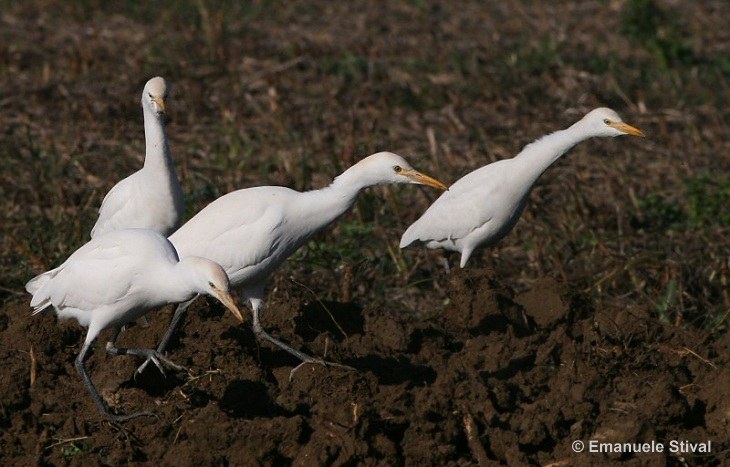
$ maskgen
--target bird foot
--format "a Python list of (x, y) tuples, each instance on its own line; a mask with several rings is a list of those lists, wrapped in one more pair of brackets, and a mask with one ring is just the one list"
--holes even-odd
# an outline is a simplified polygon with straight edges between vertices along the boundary
[(302, 361), (301, 363), (291, 370), (289, 377), (289, 383), (293, 380), (295, 373), (304, 366), (308, 364), (317, 364), (321, 365), (325, 367), (338, 368), (350, 371), (357, 371), (355, 368), (347, 365), (331, 362), (319, 358), (310, 357), (310, 358)]
[(443, 268), (444, 268), (445, 272), (447, 275), (450, 274), (451, 270), (448, 259), (445, 257), (441, 257), (440, 260), (441, 263)]
[(289, 382), (293, 380), (294, 374), (302, 367), (307, 364), (318, 364), (327, 367), (341, 368), (350, 371), (356, 371), (356, 368), (341, 364), (327, 361), (321, 358), (314, 357), (295, 349), (265, 332), (258, 322), (255, 317), (253, 329), (257, 338), (264, 339), (297, 358), (302, 362), (290, 371)]
[(163, 355), (160, 351), (153, 349), (121, 348), (115, 347), (113, 340), (106, 343), (106, 352), (115, 355), (133, 355), (138, 357), (145, 358), (145, 362), (136, 370), (134, 378), (137, 378), (151, 361), (158, 368), (162, 375), (166, 377), (162, 364), (163, 364), (177, 371), (187, 371), (187, 368), (176, 364)]
[(158, 415), (151, 412), (137, 412), (132, 414), (122, 415), (117, 415), (109, 413), (106, 413), (107, 417), (114, 423), (122, 423), (134, 418), (136, 418), (144, 416), (156, 418), (158, 422), (161, 419)]
[(188, 368), (174, 363), (166, 357), (157, 351), (152, 349), (143, 349), (147, 350), (146, 355), (139, 355), (146, 357), (146, 360), (139, 366), (134, 375), (135, 381), (139, 375), (143, 372), (149, 363), (152, 362), (158, 369), (163, 376), (163, 377), (167, 377), (162, 365), (163, 364), (176, 371), (182, 371), (187, 372)]

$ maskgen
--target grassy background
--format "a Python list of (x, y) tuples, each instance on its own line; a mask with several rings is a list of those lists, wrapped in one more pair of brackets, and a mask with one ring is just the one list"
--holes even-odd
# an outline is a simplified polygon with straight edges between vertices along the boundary
[[(364, 155), (388, 149), (406, 156), (414, 166), (449, 183), (488, 162), (512, 156), (534, 138), (569, 125), (595, 106), (610, 106), (649, 136), (644, 140), (625, 138), (585, 142), (555, 164), (538, 182), (525, 215), (514, 231), (495, 248), (475, 256), (469, 266), (488, 265), (517, 289), (529, 288), (537, 277), (552, 273), (586, 292), (602, 310), (644, 306), (664, 322), (711, 331), (726, 328), (730, 306), (730, 168), (728, 119), (730, 110), (730, 4), (724, 1), (684, 2), (649, 0), (567, 2), (345, 2), (229, 2), (178, 0), (159, 4), (126, 1), (0, 1), (0, 200), (3, 217), (0, 244), (0, 299), (5, 303), (28, 300), (22, 285), (35, 274), (59, 263), (86, 240), (103, 196), (113, 184), (142, 165), (144, 149), (139, 95), (147, 78), (162, 74), (172, 85), (169, 132), (173, 155), (184, 184), (188, 217), (216, 197), (237, 188), (275, 183), (302, 190), (320, 187)], [(298, 253), (272, 281), (269, 289), (284, 293), (306, 286), (321, 298), (382, 304), (416, 312), (443, 304), (440, 252), (398, 250), (399, 236), (438, 193), (408, 186), (368, 189), (351, 212)]]

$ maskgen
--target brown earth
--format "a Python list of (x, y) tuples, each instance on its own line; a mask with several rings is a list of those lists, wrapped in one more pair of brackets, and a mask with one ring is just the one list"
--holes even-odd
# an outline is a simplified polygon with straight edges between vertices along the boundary
[[(658, 0), (512, 2), (413, 0), (408, 2), (252, 1), (179, 0), (175, 2), (0, 0), (0, 404), (0, 465), (153, 464), (168, 465), (477, 464), (603, 465), (623, 461), (636, 465), (728, 465), (730, 452), (728, 350), (730, 295), (730, 143), (730, 2)], [(445, 275), (436, 251), (397, 249), (399, 236), (436, 197), (432, 190), (390, 187), (367, 189), (351, 212), (312, 239), (270, 279), (263, 322), (268, 330), (297, 347), (358, 368), (357, 373), (307, 366), (288, 381), (295, 359), (254, 339), (249, 322), (240, 326), (215, 303), (198, 302), (170, 349), (169, 357), (191, 369), (189, 374), (147, 372), (134, 381), (135, 358), (106, 356), (98, 343), (86, 366), (111, 407), (120, 412), (152, 411), (160, 417), (114, 425), (102, 419), (72, 366), (85, 332), (74, 322), (59, 323), (52, 315), (31, 317), (24, 282), (61, 262), (86, 240), (104, 195), (118, 181), (141, 166), (144, 152), (139, 96), (146, 79), (161, 74), (171, 83), (169, 138), (186, 197), (186, 218), (227, 191), (257, 185), (284, 185), (301, 191), (323, 186), (362, 156), (385, 149), (401, 153), (418, 169), (450, 182), (489, 162), (510, 157), (535, 138), (571, 124), (595, 106), (610, 106), (648, 137), (590, 140), (576, 147), (540, 177), (521, 222), (497, 246), (474, 255), (467, 270)], [(711, 454), (579, 454), (570, 447), (574, 440), (612, 442), (713, 441)], [(120, 345), (150, 347), (159, 341), (172, 312), (168, 307), (120, 336)]]
[[(727, 332), (708, 339), (662, 325), (639, 309), (597, 310), (583, 296), (549, 276), (538, 281), (532, 289), (517, 295), (488, 269), (456, 271), (444, 282), (451, 302), (422, 316), (335, 302), (309, 302), (296, 296), (269, 304), (263, 320), (271, 332), (315, 354), (358, 368), (353, 372), (306, 365), (288, 381), (295, 361), (283, 352), (255, 342), (248, 324), (238, 327), (219, 306), (199, 301), (170, 349), (171, 359), (192, 369), (189, 374), (168, 374), (167, 379), (149, 369), (135, 382), (132, 377), (138, 361), (130, 357), (109, 357), (98, 349), (88, 361), (89, 372), (110, 405), (121, 412), (154, 411), (161, 419), (137, 418), (120, 426), (103, 421), (72, 365), (85, 332), (73, 322), (58, 323), (51, 315), (30, 318), (27, 307), (18, 305), (1, 325), (0, 361), (5, 374), (0, 387), (3, 464), (120, 464), (132, 462), (169, 465), (286, 464), (306, 465), (381, 464), (436, 465), (495, 462), (510, 464), (603, 465), (610, 461), (631, 460), (638, 464), (721, 464), (728, 459), (730, 402), (729, 339)], [(570, 447), (574, 440), (612, 442), (712, 441), (712, 454), (575, 454)], [(120, 337), (120, 345), (149, 347), (161, 337), (171, 310), (152, 315), (149, 326), (133, 325)]]

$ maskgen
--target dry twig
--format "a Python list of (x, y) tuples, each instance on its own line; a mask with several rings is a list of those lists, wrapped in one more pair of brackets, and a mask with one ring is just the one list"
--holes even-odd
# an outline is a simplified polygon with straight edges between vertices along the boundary
[(488, 465), (489, 461), (487, 454), (483, 446), (479, 440), (478, 430), (471, 414), (466, 413), (463, 418), (463, 423), (469, 446), (475, 458), (480, 466)]

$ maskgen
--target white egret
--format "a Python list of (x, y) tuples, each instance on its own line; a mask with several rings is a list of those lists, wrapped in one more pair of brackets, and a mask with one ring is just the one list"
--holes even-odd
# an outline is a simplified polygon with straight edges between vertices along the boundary
[(229, 309), (240, 321), (243, 317), (229, 292), (229, 280), (224, 270), (211, 260), (190, 256), (180, 261), (172, 244), (159, 233), (145, 229), (124, 229), (97, 236), (74, 252), (61, 266), (35, 277), (26, 284), (26, 290), (33, 295), (30, 305), (34, 315), (52, 306), (59, 318), (73, 318), (88, 329), (82, 348), (75, 361), (75, 367), (99, 409), (113, 421), (123, 421), (137, 416), (153, 414), (143, 412), (122, 416), (111, 414), (97, 391), (83, 365), (84, 358), (91, 345), (101, 331), (112, 326), (117, 330), (107, 345), (107, 352), (116, 355), (128, 354), (143, 357), (155, 363), (162, 372), (160, 361), (177, 369), (182, 369), (152, 349), (123, 349), (114, 347), (114, 342), (122, 326), (165, 304), (185, 302), (202, 293), (215, 297)]
[[(242, 288), (253, 309), (253, 329), (256, 336), (266, 340), (294, 355), (304, 363), (328, 363), (323, 360), (312, 357), (292, 348), (265, 332), (260, 323), (259, 313), (263, 301), (265, 281), (287, 258), (308, 241), (311, 236), (334, 221), (351, 207), (362, 189), (379, 184), (421, 184), (445, 190), (444, 184), (415, 170), (400, 156), (387, 152), (381, 152), (367, 157), (345, 171), (325, 188), (304, 192), (277, 186), (262, 186), (235, 191), (216, 199), (169, 237), (181, 257), (200, 256), (216, 261), (224, 268), (230, 278), (232, 287)], [(173, 331), (184, 315), (188, 303), (178, 306), (170, 326), (157, 351), (162, 353)], [(147, 361), (137, 371), (142, 372)]]
[(607, 108), (597, 108), (585, 115), (582, 119), (566, 129), (549, 134), (529, 144), (514, 158), (494, 162), (469, 173), (456, 182), (432, 204), (424, 214), (408, 228), (401, 238), (400, 247), (405, 248), (418, 243), (432, 249), (441, 248), (461, 253), (460, 267), (464, 267), (475, 249), (481, 246), (491, 246), (501, 239), (514, 227), (526, 206), (531, 189), (538, 178), (550, 165), (576, 144), (591, 137), (612, 137), (622, 135), (644, 136), (641, 131), (623, 122), (616, 112)]
[(117, 183), (106, 195), (99, 210), (99, 216), (91, 232), (92, 237), (114, 230), (126, 228), (148, 228), (167, 236), (180, 225), (183, 214), (183, 193), (173, 165), (165, 127), (165, 101), (168, 94), (167, 85), (163, 77), (154, 77), (147, 82), (144, 88), (141, 101), (143, 112), (146, 150), (143, 168)]

